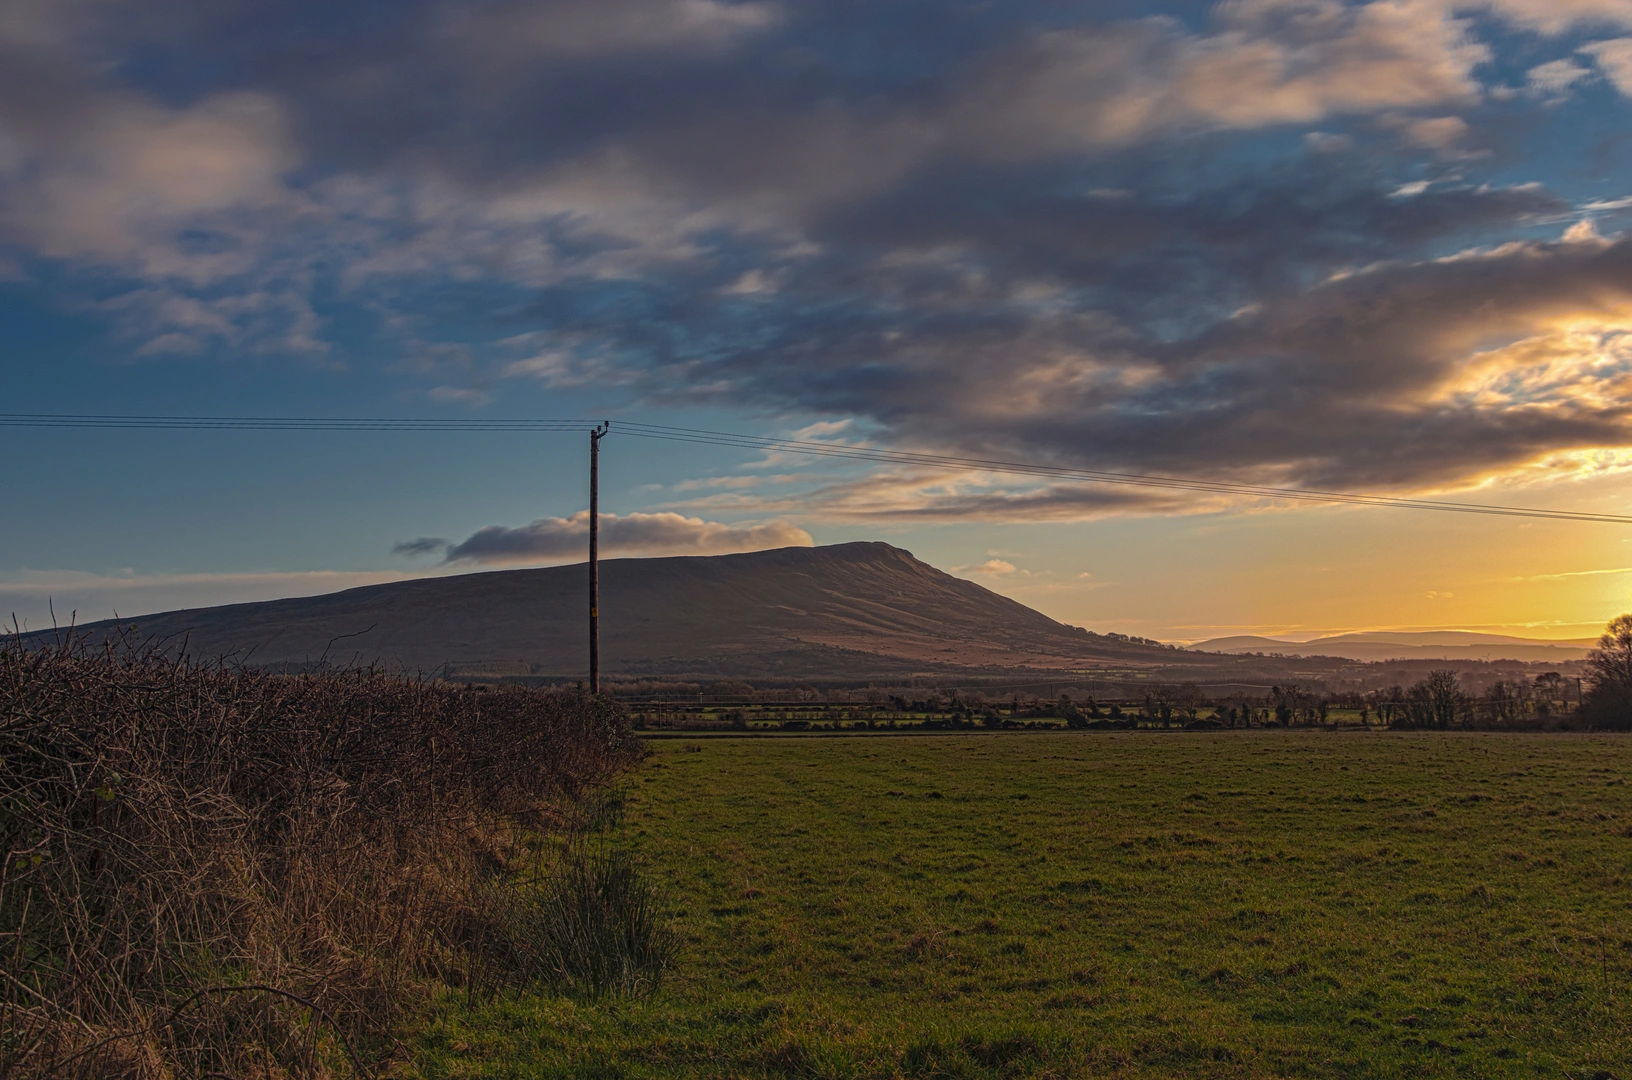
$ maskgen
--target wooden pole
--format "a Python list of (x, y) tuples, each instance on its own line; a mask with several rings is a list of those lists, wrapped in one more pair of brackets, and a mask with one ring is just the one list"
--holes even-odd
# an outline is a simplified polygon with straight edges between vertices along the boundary
[(589, 537), (589, 668), (589, 689), (592, 694), (599, 694), (599, 625), (598, 602), (598, 465), (599, 442), (607, 432), (609, 424), (604, 424), (591, 430), (590, 455), (590, 492)]

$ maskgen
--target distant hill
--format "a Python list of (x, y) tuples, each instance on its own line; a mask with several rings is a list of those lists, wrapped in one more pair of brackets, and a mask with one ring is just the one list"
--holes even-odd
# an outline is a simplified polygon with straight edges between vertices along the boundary
[(1189, 646), (1194, 651), (1234, 654), (1258, 653), (1313, 657), (1340, 657), (1360, 661), (1413, 660), (1481, 661), (1510, 660), (1532, 663), (1564, 662), (1584, 659), (1596, 638), (1550, 640), (1456, 631), (1424, 632), (1366, 632), (1328, 636), (1301, 642), (1258, 636), (1234, 636), (1199, 642)]
[[(935, 568), (886, 543), (854, 543), (707, 557), (608, 560), (601, 563), (602, 669), (607, 675), (828, 676), (957, 668), (1198, 668), (1208, 662), (1195, 654), (1088, 633)], [(364, 587), (320, 596), (176, 611), (130, 619), (142, 637), (161, 639), (200, 657), (233, 656), (257, 665), (372, 662), (427, 672), (576, 676), (587, 672), (586, 567), (578, 565), (419, 579)], [(95, 639), (115, 626), (102, 622), (83, 628)]]

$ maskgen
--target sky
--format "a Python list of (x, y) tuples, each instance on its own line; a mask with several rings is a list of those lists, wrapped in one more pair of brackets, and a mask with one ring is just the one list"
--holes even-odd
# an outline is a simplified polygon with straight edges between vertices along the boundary
[(10, 0), (0, 7), (0, 412), (585, 421), (583, 432), (310, 432), (0, 429), (0, 607), (27, 626), (338, 589), (399, 578), (582, 560), (589, 420), (613, 422), (602, 452), (603, 555), (707, 554), (797, 544), (882, 540), (1076, 625), (1185, 642), (1230, 634), (1452, 628), (1575, 639), (1632, 607), (1632, 529), (1622, 525), (1335, 506), (809, 457), (639, 438), (619, 423), (647, 423), (1082, 469), (1632, 515), (1632, 0), (1100, 0), (489, 0)]

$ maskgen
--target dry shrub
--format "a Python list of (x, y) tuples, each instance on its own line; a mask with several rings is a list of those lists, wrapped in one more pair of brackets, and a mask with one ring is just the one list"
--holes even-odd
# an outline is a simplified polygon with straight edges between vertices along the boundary
[(64, 642), (38, 649), (15, 641), (0, 651), (0, 1077), (320, 1076), (357, 1074), (391, 1053), (392, 1033), (432, 978), (463, 987), (505, 979), (514, 903), (493, 901), (524, 831), (575, 822), (607, 779), (642, 753), (616, 706), (578, 691), (462, 688), (370, 671), (285, 676), (186, 662), (121, 642), (95, 649)]

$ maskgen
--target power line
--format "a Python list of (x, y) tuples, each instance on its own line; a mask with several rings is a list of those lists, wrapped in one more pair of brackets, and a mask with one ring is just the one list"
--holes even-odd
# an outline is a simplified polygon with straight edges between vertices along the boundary
[(397, 418), (207, 417), (192, 417), (133, 415), (48, 414), (0, 414), (0, 427), (104, 429), (179, 430), (208, 429), (227, 430), (316, 431), (572, 431), (587, 430), (592, 423), (580, 420), (448, 420)]
[[(1024, 462), (935, 454), (621, 421), (615, 432), (631, 437), (937, 469), (1018, 475), (1062, 482), (1107, 484), (1315, 503), (1369, 506), (1535, 519), (1632, 525), (1632, 516), (1506, 505), (1418, 499), (1370, 494), (1235, 483), (1165, 475), (1077, 469)], [(320, 431), (351, 432), (514, 432), (587, 431), (595, 422), (573, 419), (475, 420), (443, 420), (404, 418), (197, 417), (145, 415), (21, 414), (0, 414), (0, 427), (81, 429)]]

